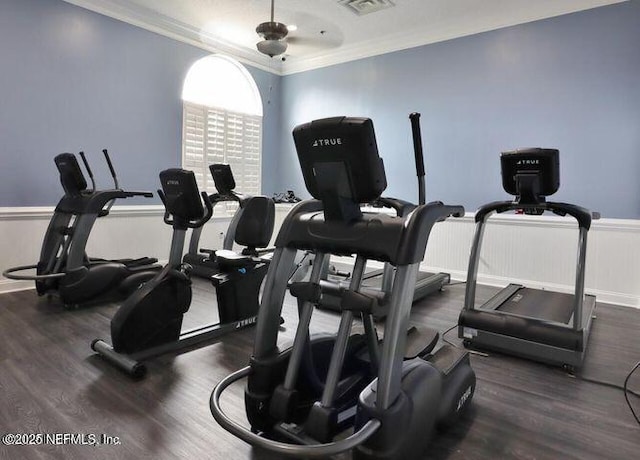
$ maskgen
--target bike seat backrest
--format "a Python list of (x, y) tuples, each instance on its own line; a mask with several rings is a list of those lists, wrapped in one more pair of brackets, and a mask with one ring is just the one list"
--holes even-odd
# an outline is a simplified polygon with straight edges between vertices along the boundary
[(273, 199), (263, 196), (253, 196), (247, 198), (241, 211), (241, 214), (236, 227), (235, 240), (237, 244), (252, 248), (263, 248), (267, 246), (272, 236), (274, 226), (275, 214), (275, 205)]
[(387, 185), (383, 162), (379, 155), (372, 120), (367, 118), (340, 117), (316, 120), (296, 127), (293, 132), (293, 136), (307, 189), (313, 197), (322, 201), (326, 220), (341, 221), (348, 222), (361, 217), (360, 204), (371, 201), (379, 197)]
[(168, 212), (176, 219), (187, 222), (197, 220), (203, 217), (204, 211), (194, 172), (178, 168), (166, 169), (160, 173), (160, 179), (165, 198), (165, 205)]
[(87, 188), (87, 183), (85, 178), (75, 156), (71, 153), (62, 153), (53, 158), (60, 175), (60, 180), (66, 195), (78, 196), (79, 194)]
[(217, 190), (220, 194), (228, 194), (235, 189), (236, 185), (231, 169), (230, 165), (226, 164), (211, 164), (209, 167), (215, 186)]

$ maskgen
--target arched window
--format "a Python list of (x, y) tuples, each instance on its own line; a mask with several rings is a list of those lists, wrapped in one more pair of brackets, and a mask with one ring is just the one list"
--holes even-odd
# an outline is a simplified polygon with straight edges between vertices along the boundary
[(255, 82), (247, 70), (237, 61), (222, 55), (212, 55), (200, 59), (192, 65), (185, 78), (182, 95), (183, 103), (183, 140), (182, 163), (183, 167), (194, 171), (200, 188), (210, 193), (214, 193), (215, 189), (208, 167), (214, 163), (228, 163), (232, 168), (238, 191), (243, 194), (255, 195), (261, 192), (261, 147), (262, 125), (262, 102)]

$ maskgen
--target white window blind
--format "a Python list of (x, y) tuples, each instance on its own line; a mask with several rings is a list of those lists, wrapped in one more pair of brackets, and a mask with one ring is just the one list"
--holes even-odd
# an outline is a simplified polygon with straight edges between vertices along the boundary
[[(183, 106), (183, 146), (182, 163), (184, 168), (194, 171), (200, 189), (210, 194), (216, 192), (213, 180), (209, 171), (209, 165), (216, 163), (226, 163), (230, 165), (236, 184), (236, 192), (247, 195), (258, 195), (261, 190), (261, 137), (262, 117), (258, 115), (250, 115), (184, 101)], [(233, 204), (217, 205), (214, 216), (231, 216), (238, 207)]]

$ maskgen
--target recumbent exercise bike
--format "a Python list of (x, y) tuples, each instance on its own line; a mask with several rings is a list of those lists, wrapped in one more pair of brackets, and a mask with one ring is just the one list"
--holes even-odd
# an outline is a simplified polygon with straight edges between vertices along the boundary
[(182, 253), (187, 229), (198, 229), (212, 217), (213, 206), (206, 192), (199, 193), (194, 173), (183, 169), (168, 169), (160, 173), (162, 188), (158, 192), (166, 208), (164, 222), (174, 227), (169, 262), (157, 276), (143, 285), (124, 302), (111, 321), (111, 345), (100, 339), (92, 341), (91, 348), (117, 367), (133, 377), (139, 378), (145, 376), (146, 370), (143, 361), (162, 354), (178, 351), (215, 340), (228, 333), (255, 324), (259, 305), (258, 299), (260, 287), (268, 269), (269, 259), (260, 256), (257, 249), (267, 245), (273, 232), (275, 207), (271, 198), (256, 196), (246, 201), (242, 217), (238, 220), (235, 239), (236, 243), (247, 247), (240, 254), (227, 250), (216, 251), (215, 260), (219, 270), (210, 279), (215, 287), (219, 314), (219, 323), (200, 327), (181, 333), (183, 315), (189, 310), (192, 294), (189, 266), (182, 263)]
[[(237, 228), (245, 211), (245, 206), (248, 202), (252, 208), (251, 212), (254, 216), (259, 208), (265, 212), (269, 212), (271, 206), (266, 203), (255, 204), (259, 202), (274, 201), (266, 196), (252, 196), (239, 193), (235, 191), (236, 183), (230, 165), (217, 163), (208, 166), (217, 192), (208, 196), (214, 207), (230, 203), (237, 203), (238, 208), (231, 219), (223, 240), (222, 250), (232, 250), (235, 240)], [(202, 226), (192, 230), (187, 253), (183, 256), (183, 262), (191, 266), (190, 275), (208, 279), (220, 271), (216, 258), (216, 250), (199, 248), (202, 231), (206, 227)], [(259, 247), (267, 246), (268, 241), (262, 241)], [(260, 222), (259, 217), (255, 217), (253, 222)], [(244, 228), (248, 224), (245, 220)]]

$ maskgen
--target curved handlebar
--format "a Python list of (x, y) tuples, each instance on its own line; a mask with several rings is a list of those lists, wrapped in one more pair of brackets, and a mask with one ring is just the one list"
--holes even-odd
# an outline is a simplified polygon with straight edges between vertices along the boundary
[(239, 203), (242, 208), (243, 202), (247, 199), (243, 195), (236, 193), (232, 191), (228, 193), (214, 193), (208, 196), (210, 200), (214, 205), (221, 202), (232, 202), (234, 201)]
[(91, 169), (85, 156), (84, 151), (80, 151), (79, 154), (83, 162), (92, 183), (92, 192), (96, 190), (96, 185), (94, 177)]
[(163, 219), (166, 224), (173, 226), (174, 222), (170, 217), (170, 214), (168, 210), (166, 199), (166, 197), (164, 193), (161, 189), (157, 189), (157, 191), (158, 195), (162, 202), (165, 208), (165, 211)]
[(453, 217), (457, 218), (465, 216), (465, 210), (463, 206), (457, 205), (446, 205), (439, 201), (429, 203), (429, 205), (435, 205), (440, 207), (448, 214), (438, 221), (444, 221), (448, 217)]
[(114, 188), (117, 189), (119, 188), (118, 180), (109, 155), (107, 149), (103, 149), (102, 151), (104, 155), (109, 168), (109, 169), (114, 181)]
[(249, 375), (251, 367), (247, 366), (231, 374), (221, 381), (214, 389), (210, 398), (210, 409), (214, 418), (223, 428), (251, 445), (265, 449), (283, 456), (306, 457), (323, 457), (332, 456), (352, 449), (363, 443), (373, 435), (382, 424), (378, 419), (370, 419), (357, 431), (346, 438), (323, 444), (298, 445), (275, 441), (255, 434), (228, 417), (221, 408), (220, 397), (223, 391), (232, 383)]
[(190, 228), (195, 228), (203, 226), (213, 215), (213, 206), (208, 194), (205, 192), (201, 192), (201, 196), (205, 206), (205, 212), (203, 217), (193, 222), (190, 222), (186, 225)]
[(394, 209), (396, 212), (397, 216), (401, 217), (405, 216), (414, 209), (416, 208), (416, 205), (407, 201), (399, 199), (387, 197), (380, 197), (369, 204), (375, 207), (386, 207)]
[(475, 220), (476, 223), (486, 220), (492, 212), (502, 213), (508, 211), (521, 209), (526, 210), (528, 209), (542, 211), (550, 211), (558, 215), (563, 216), (568, 214), (577, 220), (579, 227), (589, 230), (593, 216), (589, 210), (580, 206), (566, 203), (554, 202), (546, 202), (534, 205), (525, 205), (510, 201), (491, 202), (481, 207), (476, 211)]
[(58, 273), (35, 275), (18, 275), (14, 274), (15, 272), (22, 271), (30, 269), (36, 269), (39, 265), (27, 265), (23, 266), (19, 266), (10, 268), (3, 271), (2, 276), (8, 279), (19, 280), (36, 280), (36, 281), (49, 279), (62, 278), (66, 276), (66, 273)]
[(179, 219), (179, 224), (177, 224), (175, 218), (172, 218), (167, 206), (166, 197), (164, 193), (160, 188), (157, 192), (165, 208), (164, 218), (164, 222), (169, 225), (173, 226), (177, 225), (189, 228), (197, 228), (202, 226), (209, 220), (210, 220), (213, 214), (213, 205), (209, 196), (206, 192), (201, 192), (200, 194), (204, 204), (204, 213), (202, 217), (198, 219), (190, 221), (183, 219)]
[[(103, 149), (102, 151), (104, 155), (114, 182), (114, 187), (117, 191), (119, 188), (118, 181), (114, 169), (107, 151), (107, 149)], [(102, 212), (103, 215), (107, 215), (110, 211), (115, 202), (115, 198), (114, 200), (110, 201), (106, 207)]]

